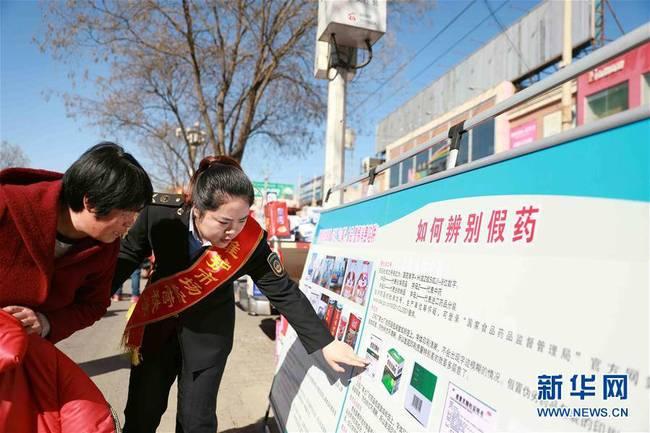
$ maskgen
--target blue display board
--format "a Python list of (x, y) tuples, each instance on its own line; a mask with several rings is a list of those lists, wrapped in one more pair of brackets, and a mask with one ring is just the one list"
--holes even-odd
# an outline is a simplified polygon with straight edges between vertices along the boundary
[(307, 355), (290, 327), (279, 334), (279, 364), (271, 395), (275, 415), (284, 431), (393, 432), (437, 431), (454, 432), (541, 431), (649, 431), (650, 283), (650, 121), (645, 119), (520, 155), (506, 158), (458, 174), (431, 179), (417, 185), (322, 213), (300, 286), (334, 337), (350, 345), (371, 362), (367, 370), (335, 375), (318, 355)]

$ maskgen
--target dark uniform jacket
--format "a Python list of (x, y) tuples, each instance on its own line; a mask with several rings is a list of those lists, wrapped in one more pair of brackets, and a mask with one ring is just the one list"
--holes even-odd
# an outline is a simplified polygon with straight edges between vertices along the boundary
[[(229, 353), (232, 346), (234, 323), (234, 298), (233, 281), (244, 275), (249, 275), (280, 313), (284, 315), (295, 330), (307, 352), (311, 353), (322, 348), (334, 339), (315, 313), (309, 301), (299, 289), (297, 284), (288, 278), (285, 272), (276, 274), (267, 260), (272, 253), (267, 243), (266, 233), (246, 263), (224, 284), (198, 303), (174, 317), (147, 326), (141, 351), (145, 361), (147, 356), (155, 356), (155, 349), (166, 339), (178, 335), (184, 363), (194, 372), (214, 365), (221, 356)], [(189, 225), (190, 209), (182, 207), (182, 198), (178, 195), (159, 194), (154, 196), (154, 202), (145, 208), (122, 241), (113, 286), (118, 288), (153, 250), (155, 258), (155, 266), (151, 281), (169, 276), (189, 267), (192, 263), (189, 253)]]

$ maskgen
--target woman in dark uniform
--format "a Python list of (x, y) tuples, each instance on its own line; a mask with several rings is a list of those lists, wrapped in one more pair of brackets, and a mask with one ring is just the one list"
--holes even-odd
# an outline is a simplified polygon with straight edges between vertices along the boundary
[(146, 433), (155, 431), (166, 408), (169, 389), (178, 376), (178, 395), (176, 431), (186, 433), (217, 432), (216, 407), (217, 392), (233, 340), (235, 304), (232, 282), (247, 273), (271, 302), (291, 322), (308, 354), (320, 350), (332, 369), (339, 372), (344, 370), (338, 363), (361, 367), (366, 364), (347, 344), (334, 340), (296, 284), (288, 278), (277, 255), (267, 245), (266, 234), (249, 214), (254, 198), (253, 186), (236, 161), (226, 157), (206, 157), (191, 180), (191, 200), (187, 203), (178, 195), (155, 196), (153, 204), (144, 209), (122, 243), (113, 287), (119, 287), (139, 264), (153, 252), (157, 262), (150, 284), (141, 296), (125, 329), (125, 344), (137, 352), (136, 361), (131, 370), (124, 431), (128, 433)]

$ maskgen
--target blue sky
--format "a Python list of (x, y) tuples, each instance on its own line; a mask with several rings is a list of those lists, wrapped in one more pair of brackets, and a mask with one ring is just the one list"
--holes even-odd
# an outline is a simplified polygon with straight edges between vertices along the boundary
[[(32, 38), (43, 30), (39, 2), (32, 0), (0, 0), (0, 139), (19, 145), (30, 159), (33, 167), (62, 171), (88, 147), (102, 140), (117, 140), (88, 125), (85, 118), (67, 118), (63, 101), (57, 94), (72, 91), (72, 86), (68, 77), (69, 67), (53, 61), (49, 55), (41, 53)], [(376, 124), (455, 64), (501, 31), (494, 21), (478, 29), (440, 63), (434, 65), (416, 79), (412, 80), (432, 58), (443, 52), (471, 26), (481, 21), (489, 13), (483, 1), (478, 1), (463, 16), (462, 24), (453, 26), (411, 62), (396, 79), (386, 85), (362, 107), (362, 125), (347, 125), (359, 130), (353, 159), (345, 172), (348, 178), (359, 174), (361, 158), (374, 155), (374, 133)], [(262, 180), (267, 174), (270, 181), (294, 183), (323, 173), (324, 146), (315, 146), (307, 157), (277, 156), (263, 149), (249, 148), (244, 158), (244, 168), (253, 180)], [(399, 44), (404, 47), (403, 58), (394, 60), (399, 65), (416, 52), (440, 29), (470, 2), (463, 0), (442, 0), (430, 13), (425, 31), (419, 26), (402, 25), (402, 29), (395, 35)], [(611, 3), (625, 31), (629, 31), (650, 20), (650, 3), (644, 0), (612, 0)], [(539, 0), (515, 0), (508, 3), (496, 13), (502, 24), (508, 26), (538, 4)], [(606, 36), (613, 40), (621, 34), (609, 11), (606, 20)], [(147, 161), (135, 143), (120, 142), (146, 165)], [(378, 87), (377, 83), (363, 83), (368, 72), (363, 72), (357, 79), (357, 84), (371, 91)], [(94, 91), (92, 86), (78, 86), (75, 91), (90, 94)], [(396, 96), (385, 99), (405, 82), (407, 86)], [(496, 9), (503, 1), (490, 1), (492, 8)]]

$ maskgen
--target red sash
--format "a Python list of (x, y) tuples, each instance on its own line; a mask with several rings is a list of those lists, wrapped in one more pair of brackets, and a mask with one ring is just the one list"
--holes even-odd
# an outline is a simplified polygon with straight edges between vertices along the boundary
[(263, 230), (253, 218), (249, 217), (241, 233), (225, 248), (212, 247), (205, 251), (196, 262), (187, 269), (148, 285), (141, 295), (127, 323), (123, 337), (123, 342), (126, 347), (137, 352), (142, 343), (145, 325), (157, 322), (176, 315), (200, 301), (219, 288), (237, 272), (247, 261), (255, 250), (263, 236)]

